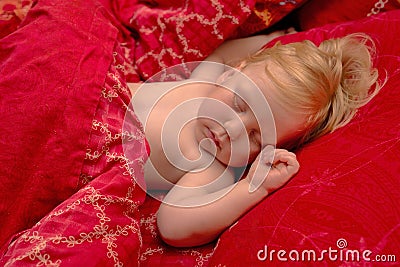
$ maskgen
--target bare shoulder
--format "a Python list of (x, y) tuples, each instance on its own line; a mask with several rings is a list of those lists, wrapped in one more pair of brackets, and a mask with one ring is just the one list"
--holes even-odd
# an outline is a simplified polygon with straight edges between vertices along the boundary
[(131, 92), (132, 96), (133, 94), (134, 96), (139, 88), (143, 83), (127, 83), (128, 87)]

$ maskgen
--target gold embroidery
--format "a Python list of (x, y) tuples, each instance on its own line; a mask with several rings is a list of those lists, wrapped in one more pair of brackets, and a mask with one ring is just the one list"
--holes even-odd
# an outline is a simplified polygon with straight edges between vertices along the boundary
[[(386, 4), (387, 4), (389, 0), (380, 0), (375, 3), (373, 9), (372, 7), (370, 13), (367, 14), (367, 16), (375, 15), (379, 13), (380, 13), (381, 9), (383, 9)], [(400, 0), (397, 0), (399, 1), (400, 1)]]
[[(149, 51), (136, 60), (136, 65), (140, 65), (144, 61), (150, 59), (154, 60), (160, 67), (161, 70), (169, 67), (163, 59), (168, 58), (178, 59), (182, 64), (184, 61), (183, 55), (192, 54), (200, 58), (204, 57), (200, 49), (196, 49), (197, 45), (193, 46), (190, 39), (185, 34), (185, 25), (190, 25), (193, 21), (212, 28), (211, 33), (218, 39), (223, 40), (228, 36), (223, 36), (221, 30), (226, 24), (226, 22), (222, 23), (221, 21), (226, 19), (230, 20), (232, 24), (239, 24), (238, 18), (224, 11), (224, 4), (217, 0), (212, 0), (210, 5), (214, 10), (207, 14), (211, 14), (215, 13), (214, 17), (202, 15), (194, 12), (190, 13), (188, 11), (188, 1), (185, 1), (181, 8), (174, 10), (165, 10), (157, 12), (157, 17), (153, 19), (157, 21), (157, 25), (151, 24), (149, 28), (144, 25), (139, 25), (139, 32), (144, 35), (153, 35), (156, 31), (159, 44), (165, 44), (164, 39), (169, 29), (168, 25), (175, 25), (176, 27), (174, 34), (175, 38), (182, 46), (183, 50), (178, 52), (166, 46), (162, 47), (161, 51), (157, 52)], [(250, 14), (251, 11), (248, 5), (242, 0), (237, 5), (241, 10), (242, 13)], [(135, 24), (139, 15), (146, 11), (146, 7), (142, 7), (144, 10), (139, 10), (130, 18), (130, 23)], [(142, 73), (148, 77), (151, 74), (144, 72)], [(185, 14), (183, 16), (179, 14)]]
[(195, 256), (196, 264), (195, 266), (198, 267), (204, 266), (204, 265), (210, 258), (213, 254), (215, 252), (208, 253), (204, 255), (198, 251), (193, 249), (188, 249), (190, 250), (186, 250), (182, 251), (182, 254), (185, 255), (190, 254), (188, 255)]
[[(31, 250), (20, 256), (11, 260), (8, 264), (11, 265), (17, 261), (23, 260), (27, 258), (32, 261), (38, 263), (38, 265), (53, 266), (58, 266), (62, 263), (62, 259), (52, 260), (49, 254), (41, 252), (46, 249), (47, 244), (64, 245), (68, 248), (78, 246), (86, 242), (91, 243), (95, 240), (101, 240), (101, 244), (105, 244), (107, 248), (107, 258), (114, 260), (114, 266), (123, 266), (116, 249), (118, 247), (117, 242), (119, 237), (125, 237), (131, 234), (137, 235), (131, 238), (137, 238), (142, 246), (142, 241), (139, 224), (137, 220), (131, 219), (131, 223), (122, 226), (110, 227), (111, 218), (107, 216), (107, 206), (114, 204), (119, 204), (124, 206), (128, 206), (130, 210), (137, 210), (138, 204), (126, 198), (113, 197), (101, 194), (98, 190), (90, 186), (88, 186), (79, 191), (87, 193), (81, 198), (67, 206), (65, 210), (59, 209), (44, 218), (41, 223), (43, 223), (77, 208), (79, 206), (91, 207), (99, 220), (92, 228), (92, 232), (82, 232), (77, 236), (64, 236), (55, 234), (54, 236), (42, 236), (36, 231), (26, 231), (15, 243), (36, 243)], [(88, 208), (81, 208), (87, 212)], [(91, 227), (87, 226), (88, 230)]]
[(263, 23), (267, 26), (270, 25), (270, 24), (272, 20), (272, 16), (270, 12), (266, 9), (260, 11), (256, 9), (255, 8), (254, 12), (261, 20), (262, 18)]
[(142, 262), (147, 260), (147, 256), (152, 256), (156, 254), (163, 254), (164, 252), (164, 248), (163, 248), (159, 246), (158, 247), (154, 249), (150, 248), (148, 248), (142, 253), (140, 257), (140, 261), (142, 261)]
[(156, 224), (156, 215), (155, 213), (151, 213), (149, 217), (145, 218), (141, 218), (141, 220), (140, 222), (142, 226), (144, 225), (146, 230), (150, 231), (152, 237), (155, 238), (157, 237)]

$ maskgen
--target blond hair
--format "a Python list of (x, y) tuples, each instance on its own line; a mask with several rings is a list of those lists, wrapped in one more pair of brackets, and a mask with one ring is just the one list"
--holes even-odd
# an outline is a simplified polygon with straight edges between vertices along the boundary
[[(357, 33), (340, 38), (325, 40), (318, 46), (308, 40), (284, 45), (277, 43), (272, 47), (264, 49), (250, 57), (242, 63), (242, 68), (251, 63), (270, 62), (274, 64), (266, 64), (265, 71), (280, 93), (278, 98), (285, 104), (307, 115), (308, 120), (304, 130), (299, 133), (296, 139), (283, 146), (292, 149), (332, 131), (349, 123), (356, 113), (357, 109), (369, 102), (378, 92), (381, 87), (377, 81), (378, 77), (377, 69), (373, 67), (372, 58), (375, 52), (375, 47), (371, 38), (365, 34)], [(269, 68), (270, 65), (279, 67), (289, 79), (273, 76)]]

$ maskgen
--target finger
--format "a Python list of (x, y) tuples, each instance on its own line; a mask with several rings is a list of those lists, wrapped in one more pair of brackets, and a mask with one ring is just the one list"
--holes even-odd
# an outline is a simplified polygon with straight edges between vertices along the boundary
[(267, 145), (260, 153), (257, 158), (255, 164), (251, 166), (252, 171), (252, 175), (249, 186), (249, 193), (253, 192), (259, 188), (263, 183), (267, 176), (272, 166), (275, 152), (275, 148), (271, 145)]
[(275, 154), (274, 158), (273, 163), (276, 163), (280, 161), (287, 162), (288, 164), (292, 163), (297, 160), (296, 154), (293, 153), (283, 149), (277, 149), (275, 153)]
[(291, 27), (285, 30), (286, 35), (287, 34), (289, 34), (296, 33), (297, 32), (294, 27)]
[(276, 153), (273, 162), (273, 164), (278, 164), (276, 163), (282, 162), (286, 163), (288, 165), (297, 165), (298, 163), (297, 159), (295, 154), (291, 153)]
[(260, 159), (262, 163), (267, 164), (272, 164), (273, 162), (276, 149), (272, 145), (268, 145), (261, 151), (260, 156), (261, 157)]
[(276, 153), (275, 152), (275, 157), (273, 162), (273, 166), (282, 168), (282, 166), (286, 168), (289, 174), (293, 174), (297, 172), (298, 171), (300, 166), (295, 154), (291, 152), (285, 151), (280, 151)]
[(288, 151), (284, 149), (276, 149), (274, 155), (275, 155), (274, 160), (275, 161), (288, 157), (290, 157), (296, 159), (296, 154), (292, 152)]

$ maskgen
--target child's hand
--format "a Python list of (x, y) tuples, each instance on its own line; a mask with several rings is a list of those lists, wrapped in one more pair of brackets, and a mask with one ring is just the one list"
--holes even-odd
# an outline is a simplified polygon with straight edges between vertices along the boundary
[(246, 179), (248, 179), (249, 185), (249, 192), (253, 192), (262, 186), (268, 193), (268, 194), (283, 186), (288, 180), (298, 172), (299, 168), (299, 164), (294, 153), (288, 151), (283, 149), (274, 149), (274, 147), (269, 145), (264, 148), (252, 164)]

